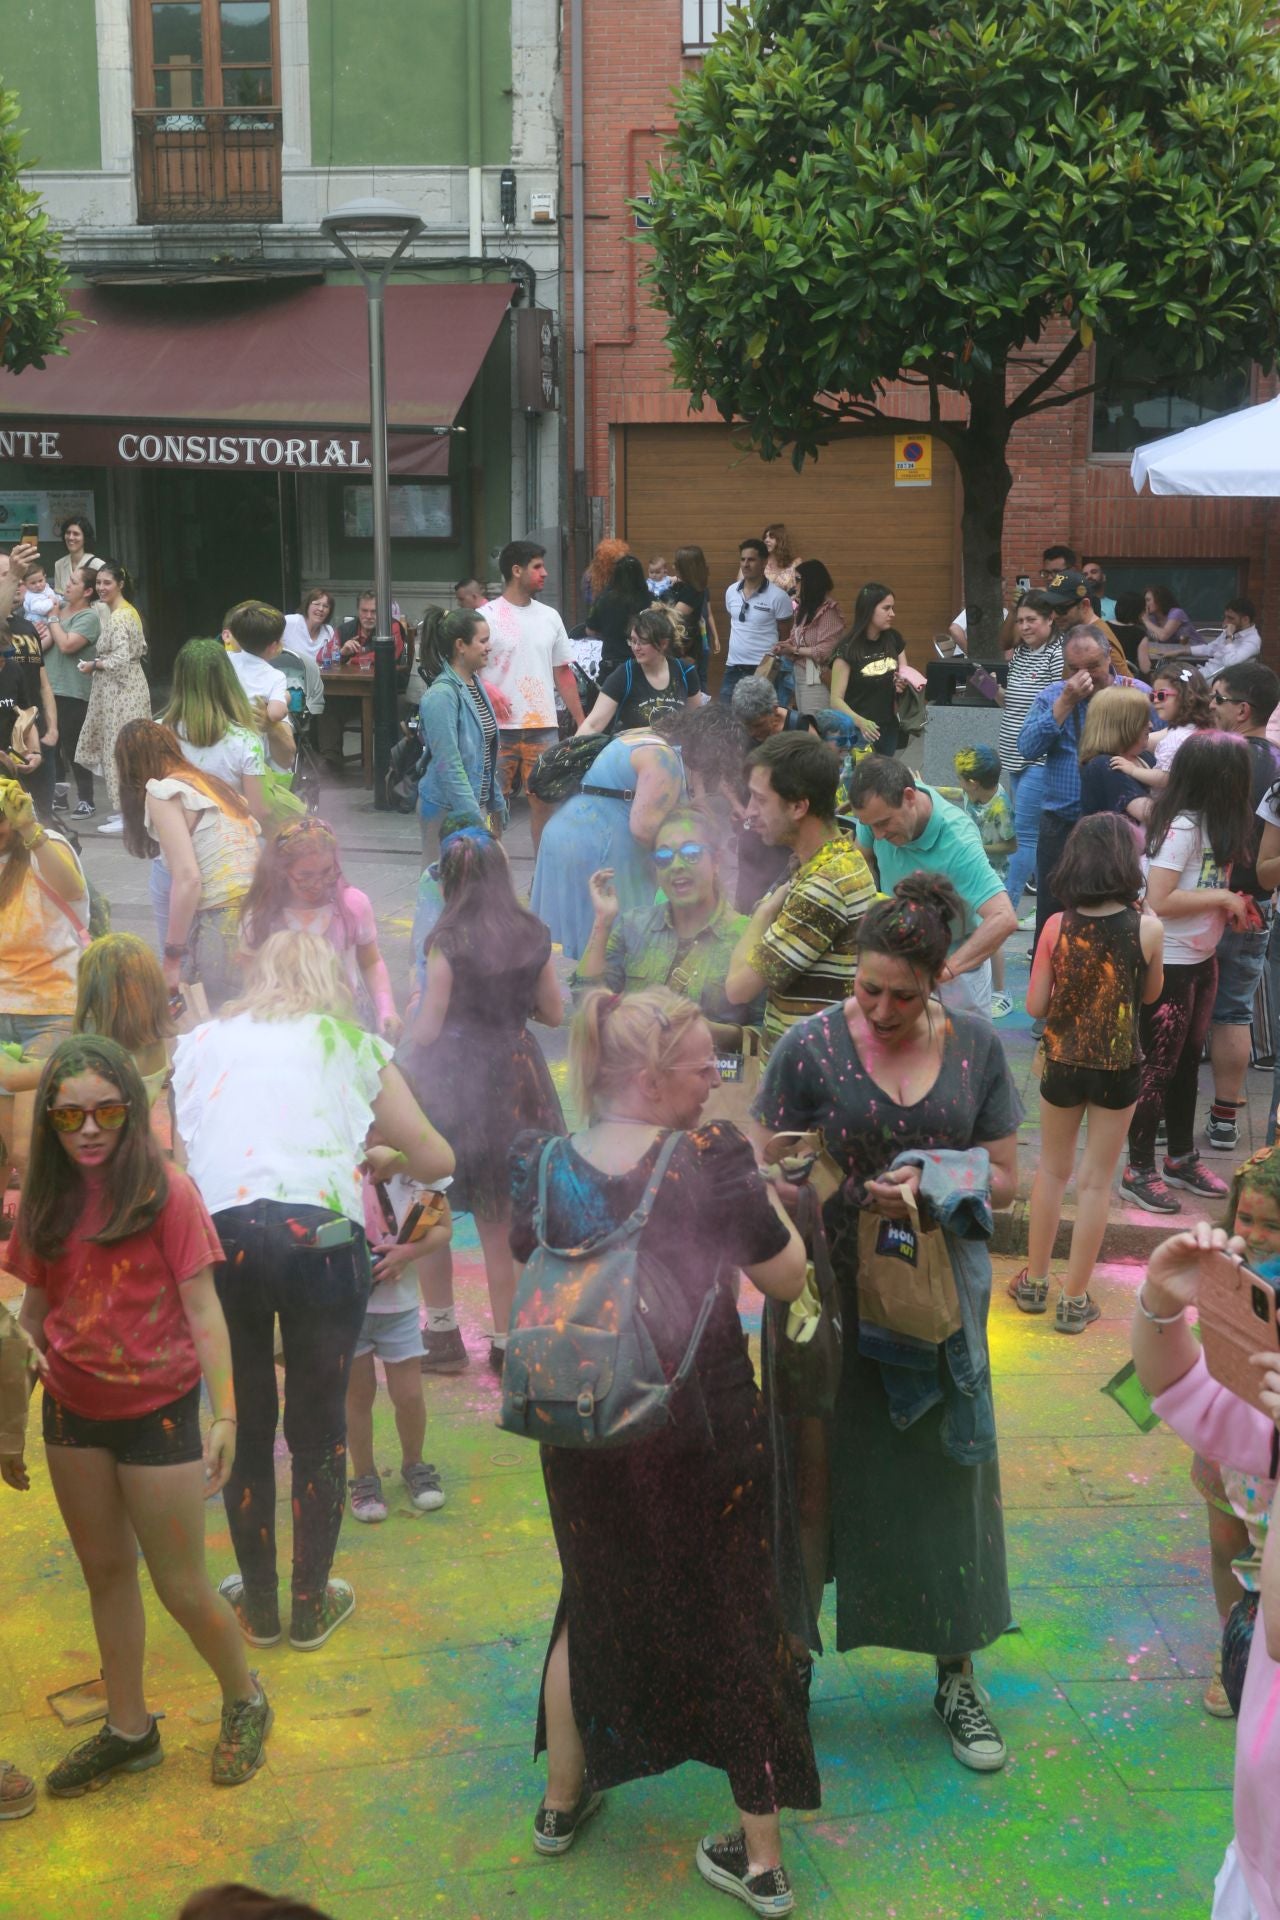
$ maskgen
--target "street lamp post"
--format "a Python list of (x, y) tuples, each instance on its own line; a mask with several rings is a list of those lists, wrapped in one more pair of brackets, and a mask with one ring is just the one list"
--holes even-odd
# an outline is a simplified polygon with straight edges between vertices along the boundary
[(351, 201), (322, 219), (321, 229), (359, 274), (367, 299), (374, 564), (374, 585), (377, 603), (377, 627), (374, 645), (374, 805), (381, 811), (390, 807), (388, 787), (391, 754), (398, 734), (398, 722), (391, 593), (384, 306), (386, 283), (408, 245), (425, 229), (422, 218), (390, 201), (376, 197)]

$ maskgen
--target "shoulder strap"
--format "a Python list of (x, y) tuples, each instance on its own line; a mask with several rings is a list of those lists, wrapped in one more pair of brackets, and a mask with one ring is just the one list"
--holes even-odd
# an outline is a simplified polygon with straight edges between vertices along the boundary
[(30, 869), (33, 878), (38, 888), (66, 917), (71, 924), (83, 949), (91, 945), (91, 937), (86, 928), (82, 925), (71, 906), (42, 878), (33, 863)]
[(635, 1208), (618, 1226), (603, 1235), (576, 1247), (564, 1248), (553, 1245), (544, 1235), (549, 1159), (559, 1137), (549, 1140), (544, 1148), (539, 1167), (538, 1197), (533, 1224), (540, 1245), (548, 1252), (569, 1259), (593, 1255), (616, 1243), (636, 1236), (647, 1222), (671, 1160), (685, 1134), (677, 1130), (668, 1134), (657, 1156), (646, 1186)]

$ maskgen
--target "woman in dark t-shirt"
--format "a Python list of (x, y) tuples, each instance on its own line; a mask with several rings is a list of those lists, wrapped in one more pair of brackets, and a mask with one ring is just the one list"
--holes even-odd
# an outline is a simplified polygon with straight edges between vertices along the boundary
[(672, 654), (675, 632), (672, 615), (656, 608), (635, 617), (629, 634), (632, 658), (601, 681), (599, 694), (579, 733), (594, 734), (651, 726), (659, 714), (699, 702), (701, 693), (696, 667)]

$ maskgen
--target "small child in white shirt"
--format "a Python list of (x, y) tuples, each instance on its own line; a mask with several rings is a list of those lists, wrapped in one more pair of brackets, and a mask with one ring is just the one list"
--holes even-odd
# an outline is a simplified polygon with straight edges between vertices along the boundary
[(61, 597), (48, 582), (45, 570), (39, 563), (29, 568), (26, 578), (23, 600), (23, 615), (30, 622), (47, 621), (61, 603)]
[(285, 772), (292, 767), (294, 756), (293, 732), (288, 724), (289, 698), (285, 673), (269, 663), (281, 650), (286, 616), (264, 602), (252, 600), (239, 603), (228, 612), (221, 636), (230, 662), (252, 706), (260, 701), (269, 759)]
[(675, 583), (664, 556), (659, 555), (652, 558), (648, 563), (646, 584), (650, 592), (656, 599)]
[[(418, 1265), (423, 1255), (449, 1243), (452, 1218), (446, 1195), (449, 1178), (424, 1188), (399, 1171), (403, 1158), (389, 1147), (370, 1145), (364, 1191), (366, 1230), (373, 1262), (374, 1283), (354, 1350), (347, 1401), (348, 1445), (351, 1471), (350, 1500), (353, 1517), (367, 1524), (386, 1520), (388, 1510), (374, 1456), (373, 1411), (377, 1389), (375, 1358), (383, 1363), (402, 1456), (401, 1477), (415, 1512), (438, 1510), (445, 1498), (437, 1468), (423, 1460), (426, 1414), (422, 1375), (423, 1344), (420, 1323)], [(429, 1222), (426, 1231), (403, 1245), (397, 1237), (418, 1204)]]

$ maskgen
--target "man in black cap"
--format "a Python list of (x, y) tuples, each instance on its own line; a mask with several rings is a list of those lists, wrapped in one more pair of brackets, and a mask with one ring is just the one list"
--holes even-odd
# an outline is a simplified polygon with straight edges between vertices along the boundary
[(1050, 575), (1042, 591), (1056, 609), (1058, 629), (1064, 640), (1075, 627), (1086, 625), (1106, 633), (1113, 669), (1117, 674), (1124, 675), (1129, 671), (1128, 663), (1118, 639), (1090, 597), (1090, 584), (1082, 573), (1075, 569), (1068, 569)]

